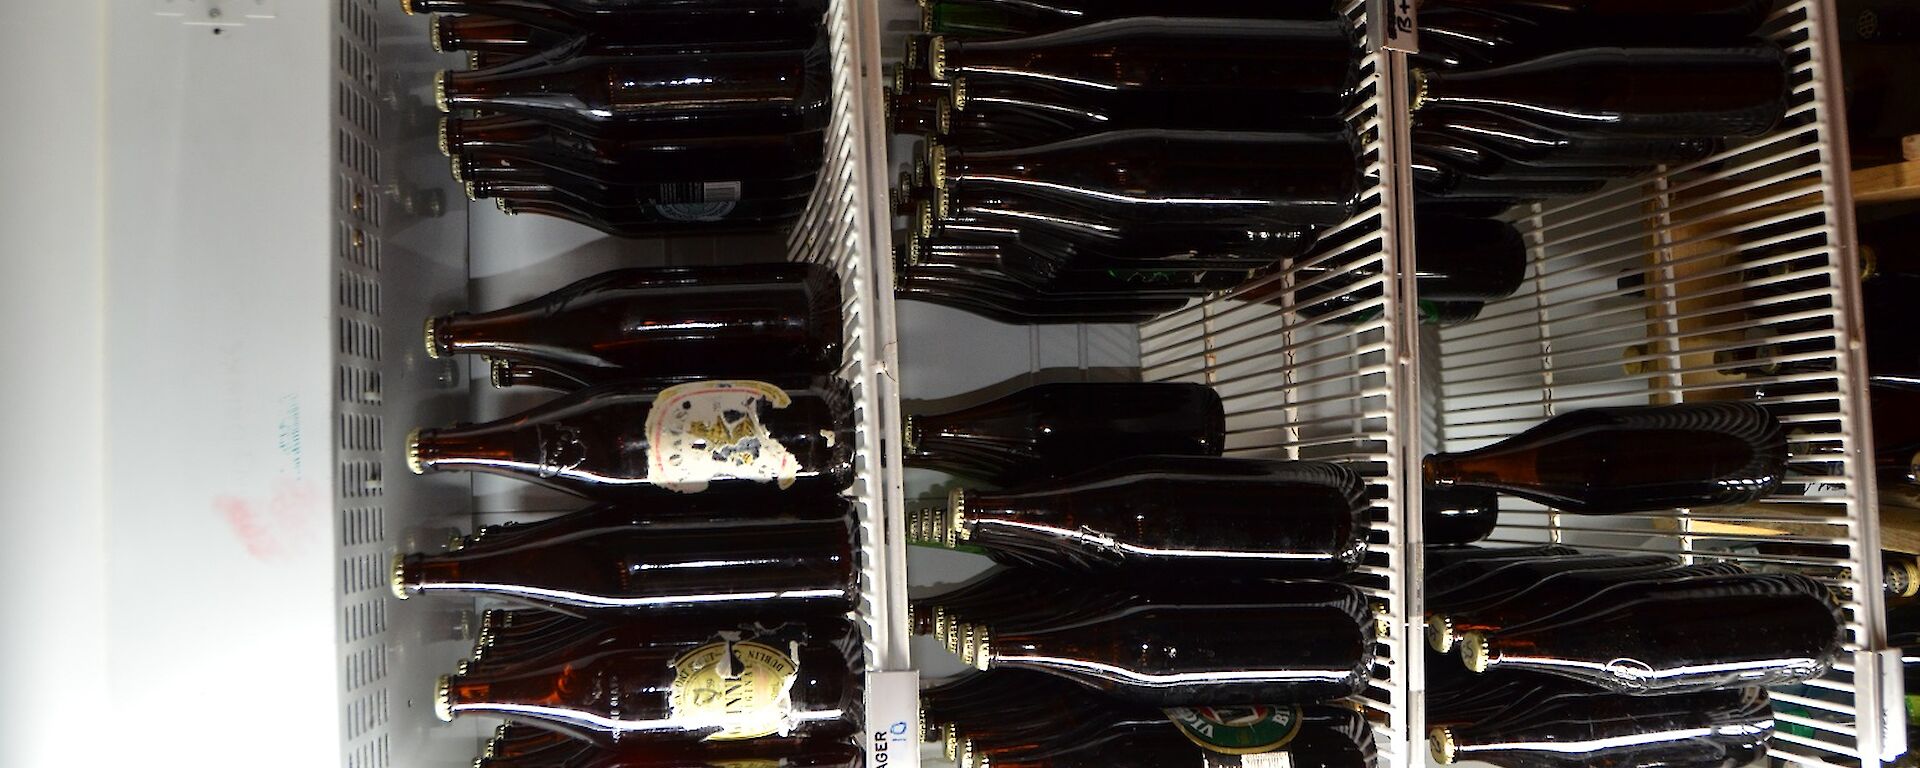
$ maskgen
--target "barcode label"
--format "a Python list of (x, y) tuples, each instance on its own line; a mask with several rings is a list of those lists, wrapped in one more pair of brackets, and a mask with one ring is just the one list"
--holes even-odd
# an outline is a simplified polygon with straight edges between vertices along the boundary
[(1244, 755), (1241, 759), (1241, 768), (1294, 768), (1294, 762), (1289, 751), (1279, 751), (1267, 753)]

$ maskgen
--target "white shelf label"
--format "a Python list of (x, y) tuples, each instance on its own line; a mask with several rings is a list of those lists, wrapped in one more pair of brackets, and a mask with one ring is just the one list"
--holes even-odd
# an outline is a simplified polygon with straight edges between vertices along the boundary
[(868, 677), (868, 699), (867, 768), (918, 768), (921, 727), (919, 720), (918, 671), (871, 672)]

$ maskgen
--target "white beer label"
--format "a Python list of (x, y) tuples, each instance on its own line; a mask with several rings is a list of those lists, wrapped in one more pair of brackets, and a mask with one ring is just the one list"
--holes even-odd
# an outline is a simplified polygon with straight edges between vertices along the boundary
[(704, 492), (713, 479), (733, 479), (775, 483), (783, 490), (795, 483), (800, 467), (799, 460), (773, 437), (759, 419), (761, 409), (783, 409), (791, 403), (786, 391), (765, 382), (736, 380), (695, 382), (667, 388), (659, 394), (648, 416), (646, 431), (649, 442), (649, 481), (678, 493)]

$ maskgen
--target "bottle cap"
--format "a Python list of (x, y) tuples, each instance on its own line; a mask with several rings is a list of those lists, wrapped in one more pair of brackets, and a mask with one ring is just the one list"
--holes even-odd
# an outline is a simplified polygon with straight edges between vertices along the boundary
[(468, 66), (470, 70), (474, 70), (481, 69), (481, 55), (479, 51), (470, 51), (467, 55)]
[(1436, 762), (1442, 764), (1453, 764), (1457, 757), (1457, 747), (1450, 729), (1442, 727), (1430, 730), (1429, 745), (1430, 753)]
[(1897, 597), (1913, 597), (1920, 594), (1920, 562), (1911, 557), (1902, 556), (1894, 567), (1899, 575)]
[(444, 156), (451, 157), (450, 149), (449, 128), (448, 122), (450, 118), (445, 116), (438, 117), (437, 130), (437, 142), (438, 148)]
[(1389, 607), (1384, 603), (1374, 603), (1371, 608), (1373, 614), (1375, 635), (1378, 639), (1385, 640), (1391, 637), (1394, 624)]
[(464, 548), (467, 542), (467, 537), (457, 532), (450, 535), (449, 540), (446, 545), (447, 552), (456, 552)]
[(966, 78), (957, 76), (952, 81), (949, 90), (950, 98), (955, 109), (963, 110), (966, 108), (967, 100)]
[[(916, 220), (915, 232), (920, 238), (931, 237), (933, 233), (934, 219), (933, 203), (926, 201), (922, 201), (917, 204), (915, 216)], [(909, 256), (911, 261), (912, 255), (910, 251)]]
[(1908, 473), (1908, 480), (1913, 481), (1920, 481), (1920, 452), (1916, 452), (1909, 460)]
[(1466, 667), (1473, 672), (1484, 672), (1488, 669), (1490, 662), (1490, 650), (1488, 641), (1484, 634), (1476, 631), (1466, 633), (1459, 638), (1461, 659)]
[(451, 112), (447, 94), (447, 79), (448, 73), (445, 69), (436, 73), (434, 81), (434, 94), (435, 104), (440, 112)]
[(431, 317), (426, 320), (424, 327), (425, 348), (430, 359), (439, 359), (441, 355), (437, 340), (437, 317)]
[(397, 553), (392, 557), (390, 571), (390, 587), (394, 595), (401, 600), (409, 599), (409, 595), (404, 584), (403, 576), (405, 561), (405, 555)]
[(942, 98), (936, 103), (935, 128), (937, 133), (943, 136), (952, 133), (952, 114), (954, 106), (950, 100)]
[(477, 201), (479, 198), (476, 185), (472, 182), (465, 182), (464, 186), (467, 197), (471, 201)]
[(903, 433), (903, 453), (918, 453), (918, 436), (916, 417), (912, 415), (904, 416)]
[[(454, 180), (458, 182), (466, 182), (463, 170), (463, 164), (461, 158), (448, 155), (451, 174)], [(468, 191), (469, 199), (475, 199), (472, 185), (468, 184)]]
[(424, 474), (424, 466), (420, 456), (419, 442), (421, 438), (423, 430), (418, 427), (409, 433), (406, 439), (406, 455), (407, 467), (412, 473), (417, 475)]
[(495, 388), (507, 388), (506, 377), (508, 375), (510, 363), (506, 360), (498, 358), (489, 358), (489, 378), (491, 386)]
[(955, 546), (960, 540), (967, 540), (971, 538), (970, 532), (966, 526), (965, 490), (961, 488), (954, 488), (949, 495), (949, 507), (946, 519), (945, 544), (950, 547)]
[(438, 718), (445, 722), (452, 722), (454, 718), (451, 699), (450, 686), (450, 676), (442, 675), (437, 680), (434, 701), (435, 713)]
[(518, 215), (509, 206), (507, 198), (496, 198), (496, 207), (503, 213), (509, 215)]
[(1418, 112), (1427, 101), (1429, 97), (1429, 74), (1422, 68), (1411, 68), (1410, 73), (1412, 96), (1409, 113)]
[(948, 730), (943, 736), (942, 743), (942, 750), (944, 758), (951, 762), (957, 762), (958, 758), (959, 743), (959, 737), (957, 733), (952, 730)]
[(455, 674), (463, 676), (467, 674), (470, 667), (470, 660), (466, 659), (457, 660)]
[(992, 654), (991, 649), (991, 638), (989, 630), (985, 626), (979, 627), (975, 635), (970, 659), (962, 659), (970, 662), (977, 669), (984, 671), (989, 669)]
[(1425, 621), (1425, 634), (1428, 645), (1435, 651), (1443, 653), (1450, 652), (1453, 648), (1456, 640), (1451, 619), (1443, 615), (1434, 614), (1428, 616)]
[(1878, 261), (1876, 249), (1870, 245), (1862, 243), (1857, 246), (1860, 263), (1860, 279), (1864, 281), (1878, 276)]
[(417, 13), (413, 5), (413, 0), (400, 0), (400, 5), (405, 13), (408, 15), (413, 15)]
[[(939, 142), (930, 140), (927, 149), (929, 177), (932, 188), (937, 191), (943, 191), (947, 185), (947, 148)], [(943, 209), (940, 214), (946, 215)]]
[(973, 768), (975, 764), (974, 758), (976, 751), (976, 747), (972, 738), (966, 738), (961, 741), (958, 751), (958, 759), (956, 762), (959, 768)]
[(945, 36), (934, 36), (931, 40), (929, 52), (929, 72), (934, 80), (946, 80), (947, 60), (947, 42)]
[(442, 15), (434, 14), (429, 17), (429, 30), (428, 35), (432, 49), (437, 53), (446, 53), (442, 40)]

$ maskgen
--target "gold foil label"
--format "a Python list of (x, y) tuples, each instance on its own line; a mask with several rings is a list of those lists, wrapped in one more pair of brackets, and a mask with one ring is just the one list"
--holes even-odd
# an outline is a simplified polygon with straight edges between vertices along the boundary
[(673, 721), (691, 729), (719, 728), (706, 739), (715, 741), (752, 739), (787, 731), (791, 718), (791, 690), (797, 675), (797, 666), (792, 657), (779, 649), (761, 643), (719, 641), (695, 648), (672, 662), (675, 670), (669, 702)]
[(733, 479), (776, 483), (781, 490), (792, 486), (799, 472), (799, 461), (771, 435), (758, 416), (761, 408), (780, 409), (791, 404), (787, 393), (774, 385), (756, 381), (704, 381), (673, 386), (660, 392), (649, 414), (646, 427), (649, 444), (649, 480), (655, 484), (681, 494), (705, 491), (713, 479)]

